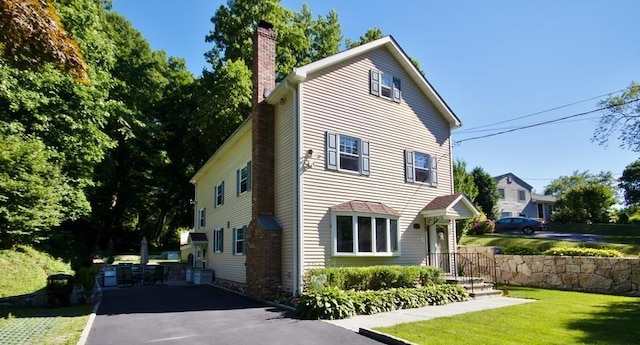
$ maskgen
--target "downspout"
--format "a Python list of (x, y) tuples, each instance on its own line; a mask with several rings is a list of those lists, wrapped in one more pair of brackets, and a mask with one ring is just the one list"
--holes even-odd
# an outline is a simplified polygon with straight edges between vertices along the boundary
[(293, 248), (293, 266), (292, 293), (294, 296), (298, 294), (301, 282), (302, 252), (302, 233), (300, 223), (300, 210), (301, 206), (300, 199), (300, 193), (301, 191), (300, 182), (301, 177), (300, 172), (300, 149), (301, 145), (300, 141), (299, 120), (300, 109), (299, 104), (299, 95), (296, 88), (292, 86), (289, 80), (285, 80), (285, 86), (292, 92), (293, 126), (293, 155), (292, 160), (295, 165), (294, 170), (293, 199), (293, 207), (292, 211), (293, 215), (293, 227), (292, 231), (293, 239), (292, 244)]
[[(450, 229), (453, 229), (449, 231), (451, 238), (449, 242), (453, 244), (453, 248), (450, 248), (449, 252), (457, 253), (457, 237), (456, 220), (450, 220)], [(453, 166), (453, 155), (452, 148), (451, 135), (450, 134), (449, 143), (449, 158), (450, 162), (449, 167), (451, 185), (451, 189), (450, 194), (454, 194), (455, 192)], [(451, 129), (450, 132), (451, 134)]]

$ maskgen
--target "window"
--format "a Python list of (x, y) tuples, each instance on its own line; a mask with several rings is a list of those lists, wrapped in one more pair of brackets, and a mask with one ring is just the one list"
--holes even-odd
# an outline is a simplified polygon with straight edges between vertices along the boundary
[(370, 163), (369, 142), (361, 139), (337, 134), (332, 132), (326, 132), (326, 168), (330, 170), (349, 171), (358, 173), (362, 175), (370, 175)]
[(510, 212), (501, 212), (500, 217), (503, 218), (507, 217), (511, 217), (512, 213)]
[(401, 100), (401, 81), (400, 79), (376, 70), (370, 70), (370, 93), (377, 96), (387, 98), (399, 103)]
[(385, 215), (340, 214), (334, 216), (334, 226), (335, 230), (334, 235), (334, 255), (350, 255), (373, 256), (379, 255), (386, 256), (399, 254), (398, 233), (398, 219)]
[(219, 185), (214, 187), (214, 207), (218, 207), (224, 204), (224, 181), (222, 181)]
[(213, 249), (214, 253), (223, 253), (223, 249), (224, 229), (222, 228), (219, 229), (215, 229), (213, 233), (213, 241), (214, 241), (213, 245)]
[(249, 161), (246, 166), (242, 168), (237, 170), (237, 194), (238, 196), (246, 192), (251, 190), (251, 161)]
[(206, 208), (201, 208), (199, 212), (199, 225), (200, 227), (204, 227), (205, 226), (206, 212)]
[(233, 231), (234, 231), (233, 236), (234, 234), (233, 243), (233, 254), (236, 255), (244, 255), (245, 253), (246, 233), (247, 228), (248, 227), (244, 226), (241, 228), (234, 228)]
[(405, 153), (405, 174), (406, 182), (415, 183), (427, 183), (433, 186), (437, 186), (437, 159), (427, 154), (406, 150)]
[(499, 198), (504, 200), (505, 198), (505, 189), (503, 188), (499, 188)]
[(524, 202), (525, 200), (525, 191), (523, 190), (518, 190), (518, 201), (520, 202)]

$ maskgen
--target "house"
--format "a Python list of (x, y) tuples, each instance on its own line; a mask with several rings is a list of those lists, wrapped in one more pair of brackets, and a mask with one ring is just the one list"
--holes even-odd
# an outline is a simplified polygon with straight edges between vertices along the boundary
[(556, 201), (555, 197), (533, 193), (533, 187), (512, 173), (507, 173), (493, 178), (497, 181), (499, 198), (498, 205), (500, 217), (520, 216), (524, 217), (539, 218), (549, 221)]
[(216, 282), (246, 287), (246, 294), (263, 300), (283, 291), (296, 295), (300, 292), (305, 269), (326, 266), (363, 266), (388, 264), (449, 266), (441, 257), (429, 254), (456, 251), (455, 220), (475, 216), (478, 212), (465, 196), (454, 194), (452, 172), (451, 131), (462, 124), (390, 35), (295, 69), (276, 85), (275, 74), (275, 34), (270, 24), (261, 22), (254, 35), (253, 64), (253, 107), (251, 115), (223, 144), (190, 180), (195, 187), (195, 232), (207, 235), (205, 243), (193, 242), (194, 255), (206, 268), (214, 270)]

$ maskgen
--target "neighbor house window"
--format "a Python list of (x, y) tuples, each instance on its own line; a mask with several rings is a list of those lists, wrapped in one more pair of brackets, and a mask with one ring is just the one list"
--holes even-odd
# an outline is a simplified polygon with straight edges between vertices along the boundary
[(370, 163), (369, 142), (358, 138), (338, 134), (331, 132), (326, 132), (326, 169), (333, 170), (354, 172), (364, 175), (370, 175)]
[(199, 212), (199, 225), (200, 227), (204, 227), (205, 226), (206, 214), (206, 208), (201, 208)]
[(427, 183), (433, 186), (437, 186), (437, 159), (430, 155), (423, 153), (406, 150), (405, 153), (405, 178), (406, 182), (415, 183)]
[(242, 168), (237, 170), (237, 195), (245, 194), (244, 193), (251, 190), (251, 161), (249, 161), (246, 166)]
[(223, 248), (224, 230), (223, 228), (218, 228), (220, 229), (215, 229), (213, 233), (213, 241), (214, 241), (213, 245), (213, 249), (214, 253), (219, 253), (223, 252)]
[(243, 255), (245, 254), (246, 242), (246, 232), (247, 228), (248, 227), (244, 226), (241, 228), (234, 228), (233, 232), (234, 230), (233, 236), (234, 234), (233, 243), (233, 254), (236, 255)]
[(398, 222), (397, 218), (386, 215), (348, 214), (340, 214), (334, 216), (334, 255), (350, 255), (373, 256), (379, 255), (386, 256), (397, 254), (399, 253), (398, 235)]
[(498, 190), (499, 194), (499, 198), (504, 200), (505, 198), (505, 189), (503, 188), (499, 188)]
[(224, 181), (222, 181), (219, 185), (214, 187), (214, 207), (218, 207), (224, 204)]
[(399, 103), (401, 100), (401, 80), (398, 78), (381, 72), (376, 70), (370, 70), (370, 93), (377, 96), (387, 98)]
[(523, 190), (518, 190), (518, 201), (520, 202), (524, 202), (526, 197), (525, 196), (525, 191)]

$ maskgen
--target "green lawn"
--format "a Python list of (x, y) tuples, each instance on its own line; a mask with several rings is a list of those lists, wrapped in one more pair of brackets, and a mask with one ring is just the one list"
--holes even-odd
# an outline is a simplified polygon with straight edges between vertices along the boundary
[(68, 345), (77, 344), (85, 325), (92, 310), (92, 306), (74, 306), (76, 307), (53, 308), (22, 308), (0, 309), (0, 343), (9, 345), (16, 344)]
[(629, 236), (640, 237), (640, 224), (618, 224), (609, 223), (605, 224), (548, 224), (547, 229), (549, 231), (555, 232), (576, 233), (594, 234), (606, 236)]
[(510, 297), (535, 298), (536, 302), (490, 310), (382, 328), (376, 330), (419, 344), (484, 344), (498, 345), (597, 344), (623, 345), (640, 343), (640, 298), (516, 287), (510, 287)]

